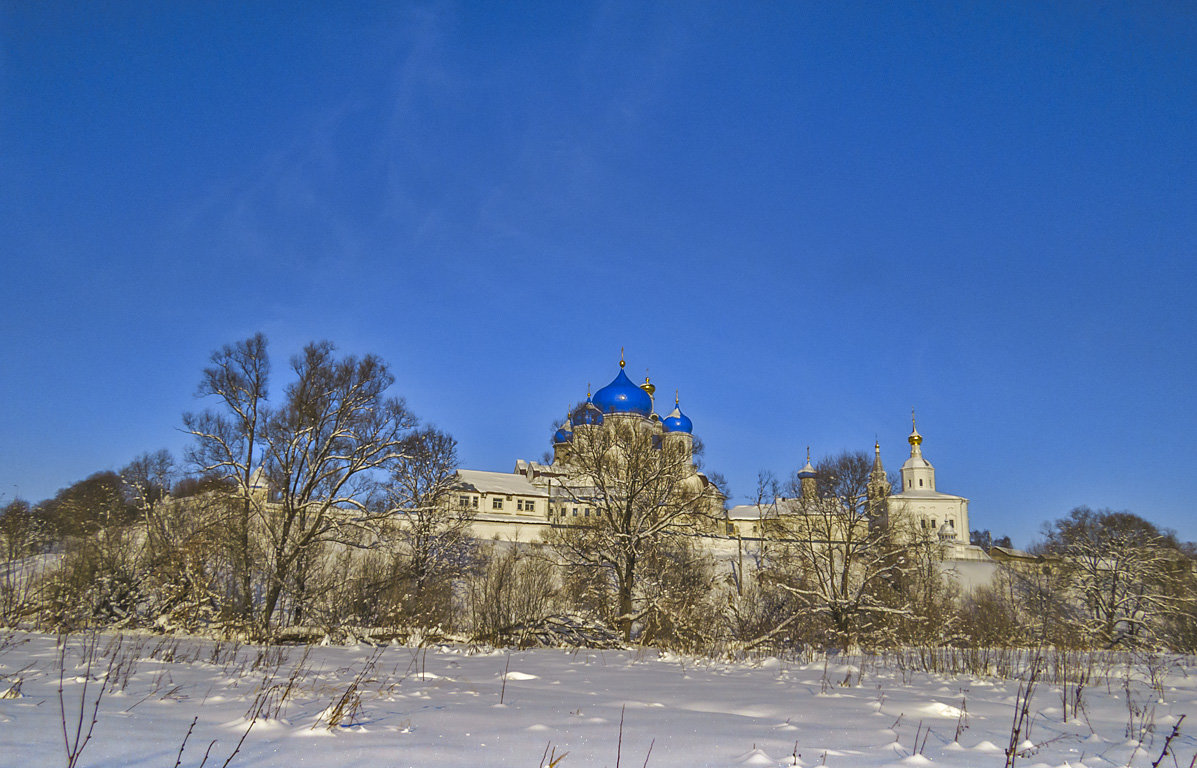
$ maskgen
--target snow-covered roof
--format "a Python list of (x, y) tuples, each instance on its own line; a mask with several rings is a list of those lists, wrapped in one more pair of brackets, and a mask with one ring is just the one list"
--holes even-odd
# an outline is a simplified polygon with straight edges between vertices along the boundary
[(907, 489), (895, 494), (891, 494), (889, 498), (901, 500), (909, 500), (913, 501), (918, 500), (943, 499), (958, 500), (967, 501), (966, 497), (962, 497), (924, 488), (920, 489)]
[(552, 465), (548, 465), (535, 461), (531, 461), (523, 459), (517, 459), (514, 472), (521, 475), (530, 475), (534, 477), (559, 477), (564, 474), (560, 469)]
[(548, 498), (547, 490), (534, 485), (524, 476), (519, 474), (472, 470), (457, 470), (456, 476), (460, 486), (482, 493), (528, 496)]
[(933, 466), (920, 454), (917, 455), (913, 454), (903, 463), (901, 470), (922, 469), (933, 469)]
[(737, 505), (728, 510), (728, 520), (757, 520), (763, 518), (768, 518), (786, 514), (798, 514), (800, 510), (794, 499), (779, 499), (771, 504), (761, 504)]

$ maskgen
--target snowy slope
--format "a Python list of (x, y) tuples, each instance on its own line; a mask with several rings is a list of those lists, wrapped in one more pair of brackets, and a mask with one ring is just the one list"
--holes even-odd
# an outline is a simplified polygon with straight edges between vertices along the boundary
[[(566, 755), (559, 766), (658, 766), (782, 766), (797, 763), (804, 766), (1003, 766), (1014, 713), (1019, 681), (905, 672), (855, 657), (848, 662), (713, 662), (636, 651), (474, 651), (462, 648), (342, 647), (267, 648), (138, 635), (100, 635), (89, 679), (80, 663), (86, 637), (69, 637), (63, 691), (69, 742), (83, 709), (82, 734), (86, 733), (97, 693), (107, 682), (93, 736), (80, 757), (79, 766), (173, 766), (192, 720), (196, 720), (180, 764), (197, 767), (214, 739), (206, 766), (222, 766), (250, 724), (249, 732), (230, 766), (537, 766), (545, 754)], [(1167, 736), (1181, 715), (1197, 711), (1197, 677), (1189, 659), (1155, 664), (1157, 688), (1150, 686), (1146, 667), (1110, 666), (1082, 690), (1082, 716), (1064, 721), (1060, 687), (1042, 683), (1032, 696), (1030, 734), (1023, 732), (1021, 766), (1147, 766), (1160, 757)], [(15, 697), (0, 699), (0, 766), (65, 765), (56, 637), (17, 633), (0, 637), (0, 695), (20, 681)], [(1196, 716), (1183, 722), (1163, 765), (1188, 766), (1197, 750)], [(330, 730), (327, 719), (340, 701), (345, 722)], [(356, 698), (344, 695), (357, 679), (361, 710), (350, 717)]]

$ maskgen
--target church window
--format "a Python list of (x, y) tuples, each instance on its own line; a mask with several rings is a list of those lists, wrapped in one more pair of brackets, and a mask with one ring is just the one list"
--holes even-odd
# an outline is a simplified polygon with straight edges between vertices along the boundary
[(923, 481), (920, 477), (919, 482), (919, 486), (922, 487), (923, 487)]
[(470, 496), (466, 495), (461, 495), (459, 501), (459, 502), (462, 507), (466, 507), (470, 506)]
[(572, 515), (576, 517), (577, 515), (578, 517), (578, 508), (573, 506), (572, 511)]
[(950, 519), (947, 522), (948, 526), (954, 529), (954, 520)]
[(503, 509), (503, 499), (498, 497), (492, 498), (492, 509), (497, 510)]

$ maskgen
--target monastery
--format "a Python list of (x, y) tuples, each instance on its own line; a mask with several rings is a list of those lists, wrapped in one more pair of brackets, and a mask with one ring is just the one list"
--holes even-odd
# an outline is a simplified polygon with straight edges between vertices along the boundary
[[(479, 538), (531, 543), (552, 526), (584, 524), (593, 511), (585, 502), (586, 489), (571, 486), (571, 462), (579, 443), (618, 423), (629, 423), (652, 434), (655, 445), (683, 450), (688, 466), (686, 484), (701, 496), (705, 518), (711, 522), (696, 532), (717, 557), (743, 556), (745, 547), (760, 546), (770, 535), (769, 521), (802, 516), (802, 499), (776, 498), (773, 503), (727, 507), (723, 493), (693, 464), (693, 421), (682, 412), (676, 394), (672, 410), (662, 417), (656, 412), (655, 387), (648, 379), (638, 386), (627, 377), (622, 356), (616, 377), (574, 409), (553, 436), (553, 454), (551, 464), (519, 459), (511, 472), (459, 469), (454, 477), (454, 503), (473, 512), (473, 529)], [(901, 489), (893, 493), (881, 460), (880, 445), (875, 443), (869, 495), (885, 501), (881, 511), (872, 513), (870, 524), (890, 525), (899, 520), (939, 542), (946, 571), (952, 571), (963, 586), (987, 582), (995, 566), (980, 548), (969, 544), (968, 498), (938, 491), (934, 466), (922, 455), (923, 437), (914, 425), (908, 439), (910, 454), (900, 469)], [(814, 494), (817, 474), (808, 453), (806, 464), (798, 472), (804, 494)]]

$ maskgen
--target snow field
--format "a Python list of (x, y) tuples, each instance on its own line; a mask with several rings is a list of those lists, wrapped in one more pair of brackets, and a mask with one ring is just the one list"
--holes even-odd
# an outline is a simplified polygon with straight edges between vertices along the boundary
[[(180, 766), (199, 766), (211, 744), (207, 766), (221, 766), (245, 736), (229, 766), (536, 766), (558, 756), (563, 766), (700, 766), (792, 766), (855, 766), (1003, 766), (1021, 681), (884, 669), (859, 656), (804, 664), (771, 658), (748, 662), (710, 661), (648, 651), (484, 650), (450, 647), (258, 647), (170, 637), (104, 634), (97, 636), (90, 677), (85, 670), (86, 635), (68, 637), (62, 686), (69, 741), (83, 712), (81, 733), (85, 735), (101, 688), (95, 731), (78, 760), (80, 766), (174, 766), (186, 736)], [(1154, 679), (1142, 665), (1109, 666), (1082, 689), (1080, 713), (1065, 720), (1061, 686), (1040, 683), (1032, 693), (1029, 722), (1019, 737), (1019, 766), (1149, 766), (1160, 757), (1172, 729), (1188, 712), (1197, 712), (1197, 677), (1192, 658), (1153, 663)], [(52, 634), (0, 633), (0, 697), (0, 722), (0, 767), (66, 765), (59, 697), (59, 648)], [(1197, 715), (1182, 722), (1161, 765), (1187, 767), (1196, 753)]]

